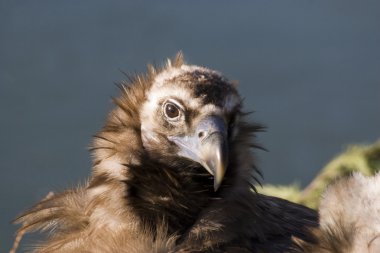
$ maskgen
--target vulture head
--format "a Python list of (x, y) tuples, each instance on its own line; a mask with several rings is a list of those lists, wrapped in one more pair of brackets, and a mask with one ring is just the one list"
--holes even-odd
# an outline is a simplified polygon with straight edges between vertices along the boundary
[(202, 166), (214, 179), (214, 191), (218, 190), (228, 166), (229, 149), (230, 143), (234, 139), (233, 133), (235, 120), (240, 108), (240, 98), (231, 83), (216, 72), (201, 67), (182, 65), (175, 67), (170, 67), (157, 75), (146, 93), (146, 98), (143, 102), (140, 111), (141, 137), (143, 146), (148, 153), (156, 153), (155, 159), (187, 159), (197, 166)]
[[(127, 201), (131, 208), (144, 216), (144, 220), (151, 220), (150, 227), (157, 223), (158, 214), (168, 218), (169, 227), (175, 226), (174, 231), (192, 223), (199, 212), (213, 199), (219, 198), (228, 187), (228, 193), (240, 187), (248, 188), (247, 183), (252, 183), (254, 178), (253, 161), (250, 150), (253, 145), (251, 139), (255, 132), (263, 129), (258, 125), (245, 123), (241, 111), (242, 101), (233, 83), (215, 71), (202, 67), (184, 64), (182, 55), (178, 54), (174, 60), (169, 60), (165, 68), (157, 69), (149, 65), (148, 75), (129, 78), (130, 83), (121, 83), (122, 95), (114, 100), (117, 106), (110, 114), (103, 130), (95, 136), (93, 147), (94, 163), (94, 174), (89, 186), (96, 192), (99, 184), (103, 190), (105, 182), (116, 180), (125, 182)], [(178, 217), (182, 217), (179, 223)]]
[(281, 252), (293, 248), (292, 238), (309, 241), (308, 227), (317, 225), (317, 216), (313, 211), (289, 202), (255, 193), (253, 185), (257, 172), (251, 152), (251, 147), (258, 147), (252, 140), (256, 132), (263, 129), (260, 125), (248, 123), (243, 118), (247, 115), (242, 112), (242, 100), (233, 84), (218, 72), (202, 67), (184, 64), (182, 55), (178, 54), (173, 60), (169, 60), (164, 68), (148, 66), (148, 74), (129, 78), (128, 82), (120, 83), (121, 95), (113, 100), (117, 106), (110, 113), (102, 130), (96, 134), (91, 148), (93, 157), (93, 171), (89, 182), (82, 187), (57, 194), (42, 201), (19, 218), (17, 222), (22, 222), (24, 231), (53, 229), (53, 233), (37, 252), (153, 252)]

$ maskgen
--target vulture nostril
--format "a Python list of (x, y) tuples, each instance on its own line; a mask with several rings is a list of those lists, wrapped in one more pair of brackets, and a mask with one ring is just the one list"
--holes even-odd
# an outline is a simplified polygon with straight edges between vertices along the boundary
[(204, 132), (203, 131), (198, 133), (198, 137), (201, 138), (204, 136)]

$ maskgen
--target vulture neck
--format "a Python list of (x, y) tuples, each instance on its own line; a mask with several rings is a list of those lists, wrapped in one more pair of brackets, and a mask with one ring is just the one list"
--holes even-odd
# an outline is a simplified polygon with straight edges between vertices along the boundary
[(181, 234), (194, 224), (202, 210), (214, 201), (221, 199), (223, 192), (232, 178), (231, 173), (226, 173), (224, 182), (216, 193), (213, 187), (214, 181), (213, 177), (202, 167), (198, 164), (188, 160), (176, 157), (165, 157), (165, 161), (160, 161), (147, 154), (141, 155), (141, 165), (129, 165), (130, 169), (131, 177), (125, 182), (127, 186), (127, 201), (134, 211), (137, 216), (141, 219), (143, 226), (154, 231), (158, 228), (167, 227), (168, 234)]

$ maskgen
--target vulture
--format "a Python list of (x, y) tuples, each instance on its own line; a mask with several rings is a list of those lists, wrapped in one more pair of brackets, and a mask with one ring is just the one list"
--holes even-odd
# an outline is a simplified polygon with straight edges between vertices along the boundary
[(347, 178), (338, 179), (336, 183), (329, 186), (321, 199), (319, 212), (320, 216), (320, 228), (314, 230), (315, 236), (319, 244), (305, 244), (304, 251), (312, 253), (380, 253), (380, 173), (372, 177), (367, 177), (359, 173), (355, 174)]
[(303, 246), (316, 244), (314, 230), (318, 227), (318, 213), (306, 207), (277, 198), (259, 194), (255, 190), (255, 182), (261, 175), (256, 166), (252, 148), (258, 148), (254, 135), (263, 129), (262, 125), (249, 122), (235, 84), (218, 72), (204, 67), (186, 64), (181, 53), (162, 67), (148, 66), (148, 74), (132, 76), (128, 81), (120, 83), (121, 95), (114, 99), (115, 107), (107, 117), (104, 127), (95, 135), (91, 148), (93, 159), (92, 173), (87, 184), (47, 197), (15, 220), (22, 225), (21, 232), (49, 231), (46, 239), (34, 245), (31, 251), (41, 253), (55, 252), (60, 253), (78, 252), (89, 253), (186, 253), (194, 252), (239, 253), (286, 253), (305, 252)]

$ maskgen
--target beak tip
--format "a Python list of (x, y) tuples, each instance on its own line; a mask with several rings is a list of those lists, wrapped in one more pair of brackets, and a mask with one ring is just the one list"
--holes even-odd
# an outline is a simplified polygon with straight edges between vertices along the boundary
[(216, 192), (219, 188), (222, 183), (224, 176), (224, 169), (221, 171), (217, 171), (220, 173), (215, 173), (214, 178), (214, 191)]
[(219, 188), (219, 185), (215, 184), (214, 185), (214, 192), (217, 192)]

